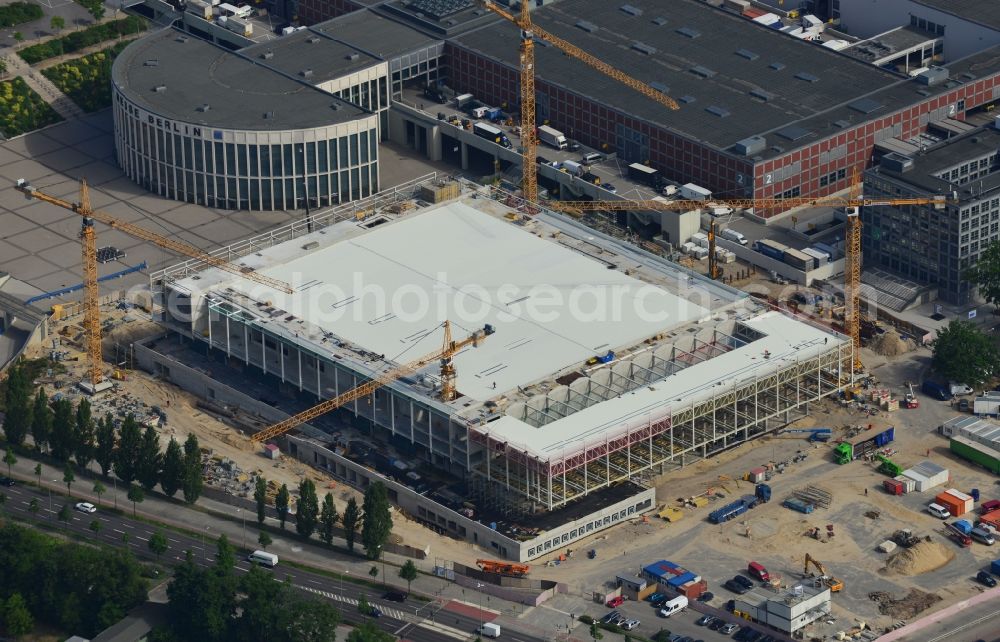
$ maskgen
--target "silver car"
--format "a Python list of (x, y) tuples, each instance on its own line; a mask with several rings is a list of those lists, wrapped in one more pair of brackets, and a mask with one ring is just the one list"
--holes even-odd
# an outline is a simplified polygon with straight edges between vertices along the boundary
[(725, 635), (729, 635), (736, 631), (740, 628), (738, 624), (729, 623), (720, 628), (719, 632)]
[(619, 625), (624, 629), (627, 630), (632, 630), (640, 625), (640, 621), (636, 619), (631, 619)]

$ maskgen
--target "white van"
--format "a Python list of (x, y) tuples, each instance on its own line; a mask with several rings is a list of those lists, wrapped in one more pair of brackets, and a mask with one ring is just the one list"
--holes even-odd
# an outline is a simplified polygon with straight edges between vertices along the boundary
[(748, 242), (742, 233), (730, 228), (727, 228), (720, 233), (721, 237), (731, 241), (733, 241), (745, 246)]
[(930, 503), (926, 509), (928, 513), (940, 519), (947, 519), (951, 516), (947, 509), (941, 505), (934, 503)]
[(256, 563), (262, 566), (275, 567), (278, 563), (278, 556), (264, 551), (256, 550), (247, 557), (248, 561)]
[(689, 603), (688, 598), (684, 596), (680, 596), (675, 598), (674, 598), (664, 604), (663, 608), (660, 609), (659, 613), (661, 617), (667, 618), (674, 614), (687, 608)]
[(482, 637), (491, 638), (500, 638), (501, 629), (500, 626), (493, 623), (485, 623), (479, 628), (478, 632)]

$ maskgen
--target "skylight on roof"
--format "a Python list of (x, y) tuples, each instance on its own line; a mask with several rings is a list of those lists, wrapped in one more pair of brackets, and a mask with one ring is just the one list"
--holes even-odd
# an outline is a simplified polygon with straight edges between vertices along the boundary
[(690, 95), (684, 95), (679, 99), (681, 103), (690, 104), (696, 102), (696, 98)]
[(736, 55), (751, 61), (758, 59), (759, 55), (753, 52), (746, 49), (740, 49), (735, 52)]
[(806, 72), (800, 72), (795, 74), (795, 78), (808, 82), (812, 83), (819, 82), (820, 78), (810, 73)]
[(722, 107), (711, 105), (704, 110), (712, 114), (721, 118), (728, 117), (731, 113), (730, 111)]
[(620, 6), (620, 10), (630, 15), (635, 16), (641, 16), (643, 12), (638, 8), (628, 4)]
[(633, 49), (647, 55), (651, 55), (655, 54), (657, 50), (653, 47), (641, 42), (635, 42), (631, 45)]
[(697, 65), (690, 68), (689, 71), (694, 74), (700, 77), (705, 78), (712, 78), (717, 73), (701, 65)]
[(786, 68), (786, 64), (779, 62), (774, 62), (769, 65), (769, 68), (773, 70), (778, 71), (782, 70)]
[(771, 93), (758, 88), (750, 91), (750, 95), (754, 98), (767, 102), (774, 99), (775, 95)]
[(658, 81), (654, 81), (649, 83), (650, 87), (660, 92), (665, 94), (669, 93), (669, 87), (663, 83)]
[(848, 104), (848, 107), (863, 114), (869, 114), (881, 108), (883, 105), (876, 101), (870, 98), (863, 98)]
[(676, 30), (676, 34), (677, 33), (691, 39), (695, 39), (700, 37), (701, 33), (695, 29), (686, 26), (680, 28)]
[(580, 20), (575, 23), (576, 27), (581, 29), (590, 33), (596, 32), (598, 29), (597, 25), (587, 21)]
[(809, 136), (812, 132), (800, 126), (795, 125), (791, 125), (777, 131), (776, 134), (791, 141), (796, 141)]
[(662, 26), (668, 23), (667, 19), (661, 16), (658, 16), (651, 21), (658, 26)]

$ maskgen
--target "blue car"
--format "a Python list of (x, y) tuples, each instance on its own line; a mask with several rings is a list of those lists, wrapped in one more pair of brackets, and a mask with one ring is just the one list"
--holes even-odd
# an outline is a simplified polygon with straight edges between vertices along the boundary
[(652, 594), (646, 598), (647, 601), (652, 603), (661, 600), (666, 597), (663, 593), (656, 592)]

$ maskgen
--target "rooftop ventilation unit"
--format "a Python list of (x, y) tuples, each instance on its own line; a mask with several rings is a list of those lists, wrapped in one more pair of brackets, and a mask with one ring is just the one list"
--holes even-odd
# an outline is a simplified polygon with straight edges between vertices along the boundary
[(148, 59), (144, 61), (144, 66), (149, 67), (157, 67), (159, 63), (160, 62), (156, 59)]
[(774, 62), (769, 65), (769, 68), (776, 71), (780, 71), (786, 68), (786, 64), (779, 62)]
[(662, 26), (668, 23), (667, 19), (661, 16), (658, 16), (651, 21), (658, 26)]
[(691, 39), (695, 39), (700, 37), (701, 33), (694, 29), (686, 26), (680, 28), (676, 30), (676, 33)]
[(776, 134), (784, 138), (793, 142), (809, 136), (812, 132), (802, 127), (793, 124), (792, 126), (788, 126), (777, 131)]
[(658, 51), (653, 47), (641, 42), (635, 42), (630, 46), (635, 50), (646, 55), (652, 55)]
[(576, 27), (585, 31), (589, 33), (595, 33), (598, 29), (597, 25), (587, 21), (581, 20), (575, 23)]
[(360, 58), (359, 54), (355, 52), (355, 53), (346, 54), (345, 59), (352, 61), (356, 61)]
[(312, 36), (308, 38), (307, 38), (306, 42), (310, 44), (316, 44), (320, 42), (322, 39), (318, 36)]
[(260, 58), (267, 60), (271, 59), (275, 56), (274, 55), (273, 51), (269, 50), (266, 51), (260, 54)]
[(331, 103), (331, 109), (334, 111), (338, 111), (341, 109), (341, 105), (337, 103), (333, 103), (332, 105)]
[(690, 104), (696, 102), (696, 98), (690, 95), (684, 95), (679, 99), (682, 103), (686, 104)]
[(928, 86), (934, 86), (946, 82), (949, 78), (949, 69), (937, 66), (930, 66), (927, 70), (917, 76), (916, 77), (917, 81)]
[(873, 99), (867, 98), (863, 98), (848, 104), (848, 107), (863, 114), (870, 114), (884, 106)]
[(775, 95), (769, 92), (765, 91), (761, 89), (752, 89), (749, 93), (752, 97), (763, 101), (768, 102), (774, 99)]
[(310, 78), (313, 74), (313, 70), (310, 68), (308, 68), (301, 71), (300, 70), (300, 75), (305, 78)]
[(210, 106), (207, 102), (198, 106), (197, 109), (198, 112), (207, 112), (210, 110)]
[(819, 77), (807, 72), (800, 72), (795, 74), (795, 78), (808, 82), (813, 83), (820, 81)]
[(167, 88), (166, 85), (158, 85), (153, 88), (154, 93), (161, 93), (165, 92)]
[(784, 152), (785, 148), (779, 145), (772, 145), (770, 149), (774, 152), (780, 154)]
[(841, 119), (841, 120), (834, 121), (833, 125), (841, 129), (845, 129), (851, 125), (850, 121)]
[(725, 118), (731, 115), (731, 112), (724, 108), (718, 106), (712, 105), (704, 109), (705, 111), (716, 116), (721, 118)]
[(275, 115), (273, 111), (268, 111), (263, 113), (263, 118), (269, 120), (274, 119)]
[(746, 49), (740, 49), (735, 52), (736, 55), (751, 61), (758, 59), (759, 55), (753, 52)]
[(184, 35), (179, 35), (179, 36), (175, 38), (175, 41), (179, 43), (185, 43), (188, 41), (188, 37)]
[(879, 164), (881, 168), (898, 173), (904, 173), (913, 169), (914, 163), (912, 158), (896, 152), (890, 152), (881, 158)]
[(744, 156), (750, 156), (762, 152), (766, 146), (766, 139), (761, 136), (752, 136), (737, 142), (735, 145), (736, 152)]
[(712, 70), (700, 65), (695, 66), (690, 68), (689, 71), (697, 76), (704, 78), (712, 78), (717, 73)]
[(638, 17), (643, 14), (643, 10), (628, 4), (620, 6), (620, 10), (630, 15)]
[(654, 81), (649, 83), (650, 87), (660, 92), (665, 94), (669, 93), (669, 86), (665, 85), (665, 84), (658, 81)]

